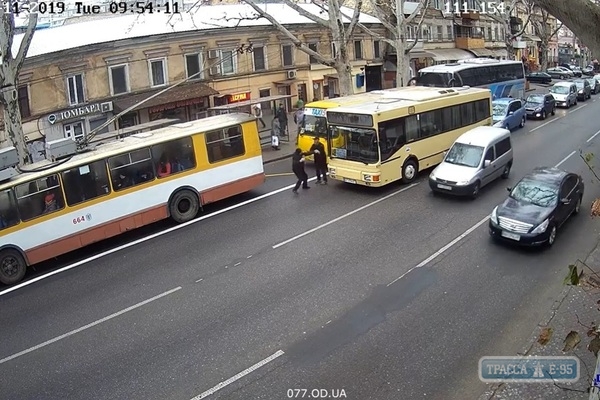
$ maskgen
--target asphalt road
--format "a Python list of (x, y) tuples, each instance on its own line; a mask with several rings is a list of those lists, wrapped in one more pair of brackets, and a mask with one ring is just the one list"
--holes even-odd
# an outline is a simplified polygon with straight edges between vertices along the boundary
[[(600, 192), (575, 150), (600, 154), (600, 129), (596, 121), (600, 102), (589, 101), (545, 121), (530, 121), (513, 135), (515, 162), (510, 179), (485, 187), (476, 202), (432, 196), (424, 180), (413, 186), (394, 185), (381, 189), (369, 190), (335, 182), (293, 195), (289, 188), (273, 192), (294, 182), (288, 160), (267, 165), (268, 181), (260, 190), (207, 209), (207, 213), (222, 210), (220, 214), (177, 229), (166, 222), (90, 248), (38, 268), (30, 279), (63, 266), (68, 269), (0, 296), (0, 322), (3, 328), (0, 344), (0, 397), (8, 399), (283, 399), (345, 394), (348, 399), (475, 399), (485, 388), (476, 374), (478, 359), (485, 355), (511, 355), (520, 350), (557, 295), (569, 263), (585, 256), (595, 243), (595, 223), (584, 212), (564, 226), (554, 247), (546, 251), (524, 251), (490, 243), (484, 218), (506, 195), (506, 187), (537, 165), (558, 165), (586, 176), (585, 209)], [(104, 251), (108, 253), (69, 269), (73, 262)], [(136, 244), (114, 252), (116, 245), (137, 240)]]

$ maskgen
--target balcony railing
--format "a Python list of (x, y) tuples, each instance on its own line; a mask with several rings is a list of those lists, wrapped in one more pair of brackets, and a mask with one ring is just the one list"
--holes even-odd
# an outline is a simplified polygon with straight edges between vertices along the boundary
[(466, 32), (462, 33), (459, 33), (455, 34), (455, 38), (463, 38), (480, 39), (484, 39), (484, 35), (480, 33), (470, 32)]

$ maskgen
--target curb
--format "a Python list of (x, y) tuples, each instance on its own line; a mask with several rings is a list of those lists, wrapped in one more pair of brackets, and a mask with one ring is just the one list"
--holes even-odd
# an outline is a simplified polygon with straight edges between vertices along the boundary
[(278, 156), (278, 157), (268, 160), (263, 160), (263, 165), (279, 161), (287, 159), (292, 157), (293, 155), (294, 154), (290, 154), (288, 155)]

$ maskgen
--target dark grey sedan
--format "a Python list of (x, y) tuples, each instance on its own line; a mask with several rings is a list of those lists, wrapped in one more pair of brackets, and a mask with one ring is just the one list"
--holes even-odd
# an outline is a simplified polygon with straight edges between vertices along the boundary
[(586, 78), (586, 79), (590, 85), (592, 94), (596, 94), (600, 93), (600, 81), (597, 80), (592, 77), (593, 78)]

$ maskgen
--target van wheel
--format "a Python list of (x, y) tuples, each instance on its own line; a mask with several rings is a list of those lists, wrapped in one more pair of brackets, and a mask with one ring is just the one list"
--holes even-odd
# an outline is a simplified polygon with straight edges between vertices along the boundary
[(543, 119), (541, 120), (545, 120), (547, 116), (545, 110), (543, 110), (542, 113), (541, 118)]
[(508, 177), (509, 177), (512, 165), (509, 163), (505, 165), (504, 170), (501, 176), (502, 179), (508, 179)]
[(402, 168), (402, 182), (405, 183), (411, 183), (416, 179), (418, 172), (418, 167), (415, 161), (411, 160), (407, 160), (404, 164)]
[(522, 128), (525, 126), (526, 121), (526, 117), (524, 116), (521, 121), (519, 127)]
[(476, 182), (473, 188), (472, 194), (470, 195), (471, 199), (475, 199), (479, 196), (480, 190), (480, 181)]
[(25, 260), (19, 251), (10, 248), (0, 251), (0, 283), (7, 285), (13, 285), (19, 282), (24, 278), (27, 266)]
[(180, 190), (172, 198), (169, 204), (169, 210), (171, 218), (175, 221), (179, 223), (190, 221), (198, 214), (200, 207), (199, 200), (199, 196), (191, 190)]
[(554, 116), (556, 112), (556, 107), (554, 106), (551, 112), (551, 115)]

